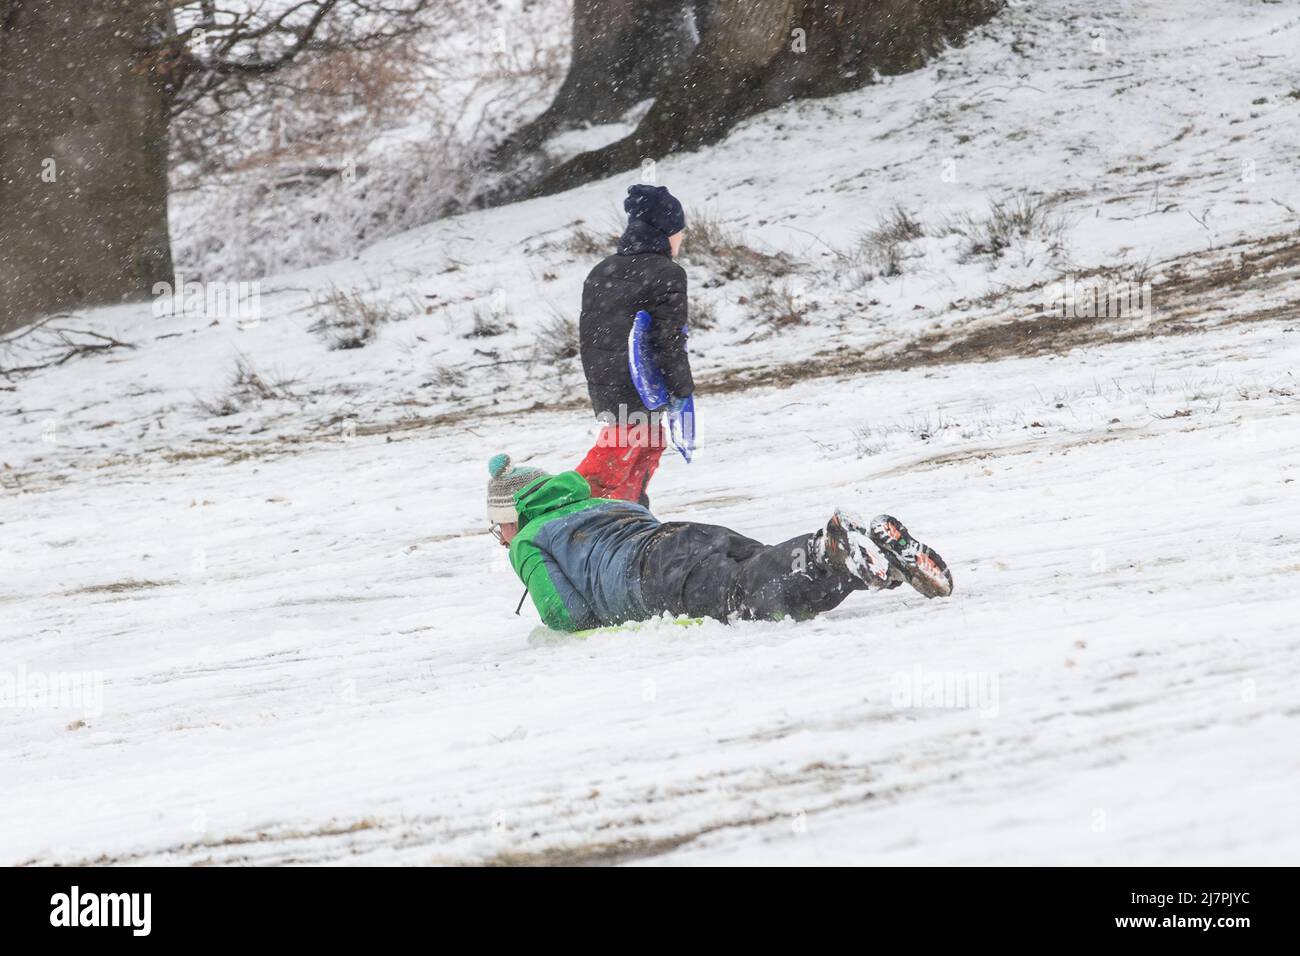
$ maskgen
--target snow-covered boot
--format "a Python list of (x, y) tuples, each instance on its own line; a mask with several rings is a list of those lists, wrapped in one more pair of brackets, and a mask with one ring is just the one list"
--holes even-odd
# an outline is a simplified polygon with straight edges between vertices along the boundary
[(821, 536), (823, 554), (830, 566), (846, 570), (873, 589), (896, 587), (905, 581), (927, 598), (950, 596), (953, 588), (952, 577), (941, 557), (927, 546), (911, 537), (901, 522), (891, 516), (881, 514), (867, 524), (851, 512), (838, 508)]
[(869, 533), (871, 541), (888, 555), (892, 565), (900, 571), (907, 582), (920, 593), (928, 598), (951, 596), (953, 589), (953, 578), (946, 564), (937, 552), (911, 537), (906, 528), (898, 519), (888, 515), (878, 515), (870, 522)]
[(875, 544), (870, 536), (868, 527), (853, 515), (841, 509), (837, 509), (825, 528), (816, 537), (817, 556), (834, 570), (847, 573), (862, 582), (870, 589), (890, 589), (899, 586), (905, 579), (902, 571), (894, 567), (887, 552)]

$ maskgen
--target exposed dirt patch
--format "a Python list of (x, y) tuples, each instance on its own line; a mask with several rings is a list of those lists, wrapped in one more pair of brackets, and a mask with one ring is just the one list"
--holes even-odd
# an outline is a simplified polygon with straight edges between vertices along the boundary
[[(764, 385), (786, 385), (816, 377), (837, 377), (907, 369), (1064, 353), (1080, 347), (1194, 333), (1221, 326), (1283, 320), (1300, 314), (1300, 235), (1290, 234), (1237, 243), (1210, 254), (1197, 254), (1164, 265), (1165, 279), (1152, 287), (1155, 316), (1148, 320), (1061, 316), (1022, 306), (1020, 314), (1007, 318), (976, 318), (963, 325), (920, 336), (894, 350), (841, 348), (804, 359), (765, 368), (738, 369), (703, 381), (700, 390), (713, 393), (737, 391)], [(1223, 305), (1240, 296), (1277, 292), (1289, 284), (1297, 287), (1283, 295), (1284, 301), (1238, 312), (1227, 312)], [(1077, 278), (1105, 275), (1104, 270), (1094, 270)], [(1021, 295), (1035, 290), (1016, 290)]]
[(557, 847), (534, 851), (519, 851), (503, 852), (486, 860), (480, 865), (491, 867), (530, 866), (610, 866), (661, 855), (672, 851), (696, 838), (698, 833), (654, 839), (640, 839)]
[(379, 824), (372, 818), (363, 818), (350, 823), (331, 822), (316, 828), (232, 835), (218, 840), (185, 843), (160, 850), (150, 850), (114, 855), (101, 854), (98, 858), (86, 858), (74, 863), (45, 863), (35, 858), (24, 861), (18, 866), (54, 865), (59, 866), (114, 866), (127, 865), (161, 854), (168, 856), (199, 851), (208, 848), (214, 849), (218, 848), (253, 844), (343, 836), (376, 828)]
[(1171, 267), (1169, 280), (1158, 287), (1182, 300), (1185, 306), (1206, 305), (1200, 297), (1213, 293), (1217, 299), (1225, 289), (1237, 294), (1264, 292), (1300, 278), (1300, 234), (1283, 234), (1259, 240), (1244, 240), (1219, 250), (1220, 259), (1209, 267), (1190, 268), (1199, 264), (1185, 260)]
[(99, 594), (106, 593), (110, 594), (127, 593), (164, 587), (177, 583), (173, 581), (158, 582), (146, 580), (141, 582), (134, 579), (129, 579), (122, 581), (96, 585), (91, 585), (65, 592), (65, 596), (70, 596), (86, 594)]

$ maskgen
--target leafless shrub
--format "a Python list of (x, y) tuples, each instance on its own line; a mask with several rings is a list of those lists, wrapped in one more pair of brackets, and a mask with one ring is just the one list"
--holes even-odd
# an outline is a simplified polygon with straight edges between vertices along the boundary
[(465, 372), (448, 365), (435, 370), (430, 380), (430, 384), (438, 388), (451, 389), (463, 387), (466, 382)]
[(688, 308), (688, 324), (691, 329), (707, 330), (713, 328), (717, 321), (717, 311), (715, 305), (697, 294), (690, 298)]
[(808, 308), (801, 294), (786, 284), (774, 284), (769, 282), (763, 285), (753, 300), (760, 321), (773, 331), (779, 331), (788, 327), (806, 324), (805, 316)]
[(537, 336), (534, 346), (534, 359), (547, 363), (558, 363), (575, 358), (579, 353), (579, 331), (577, 322), (568, 317), (553, 311), (550, 317), (538, 325)]
[(850, 287), (856, 289), (873, 280), (876, 275), (875, 266), (868, 255), (862, 239), (848, 247), (838, 247), (828, 246), (834, 258), (836, 273), (847, 277)]
[(869, 232), (865, 238), (878, 243), (900, 243), (922, 238), (925, 234), (923, 224), (900, 204), (895, 204), (874, 229)]
[(965, 240), (961, 256), (961, 261), (983, 256), (995, 259), (1000, 258), (1017, 239), (1043, 239), (1055, 254), (1062, 251), (1067, 223), (1063, 217), (1052, 212), (1050, 200), (1023, 193), (1009, 199), (992, 201), (988, 213), (983, 216), (969, 215), (952, 220), (945, 226), (945, 232), (962, 236)]
[(874, 274), (889, 277), (901, 275), (903, 271), (903, 244), (921, 238), (925, 233), (921, 222), (900, 204), (896, 204), (880, 221), (877, 226), (864, 234), (859, 240), (860, 264), (868, 267)]
[(875, 227), (862, 234), (855, 243), (847, 248), (831, 248), (840, 273), (848, 275), (853, 289), (865, 284), (880, 276), (890, 277), (903, 274), (904, 244), (923, 237), (926, 233), (923, 223), (901, 204), (895, 204), (879, 221)]
[(1149, 252), (1145, 259), (1139, 262), (1132, 260), (1124, 261), (1116, 264), (1109, 271), (1109, 275), (1112, 280), (1141, 284), (1149, 281), (1152, 276), (1152, 267), (1151, 256)]
[(613, 253), (617, 245), (619, 237), (618, 232), (600, 232), (589, 228), (580, 221), (568, 237), (559, 244), (566, 251), (581, 258), (603, 258)]
[(195, 399), (200, 410), (213, 417), (225, 417), (259, 405), (268, 400), (296, 400), (296, 396), (289, 390), (298, 380), (278, 372), (261, 373), (247, 356), (239, 354), (224, 393), (215, 399)]
[(857, 428), (853, 430), (857, 451), (860, 457), (866, 457), (879, 453), (888, 447), (891, 436), (902, 435), (921, 441), (928, 441), (937, 435), (954, 427), (954, 423), (945, 420), (941, 412), (933, 421), (929, 414), (918, 416), (910, 416), (906, 421), (896, 422), (873, 422)]
[(897, 241), (873, 238), (870, 234), (863, 239), (862, 247), (865, 261), (877, 275), (888, 277), (901, 275), (903, 257), (901, 243)]
[(722, 280), (730, 280), (755, 275), (771, 278), (784, 276), (791, 272), (794, 264), (786, 254), (764, 252), (747, 243), (742, 235), (714, 213), (694, 209), (687, 216), (687, 226), (681, 252), (682, 258), (691, 261), (703, 260), (705, 264), (720, 267)]
[(408, 317), (392, 306), (369, 301), (356, 289), (347, 292), (331, 286), (330, 291), (315, 295), (315, 306), (325, 310), (325, 315), (309, 327), (309, 331), (321, 336), (329, 343), (330, 350), (343, 350), (361, 348), (372, 341), (381, 325)]
[(494, 337), (504, 334), (514, 325), (507, 318), (505, 314), (489, 308), (475, 307), (472, 314), (472, 329), (463, 337), (468, 338), (483, 338)]

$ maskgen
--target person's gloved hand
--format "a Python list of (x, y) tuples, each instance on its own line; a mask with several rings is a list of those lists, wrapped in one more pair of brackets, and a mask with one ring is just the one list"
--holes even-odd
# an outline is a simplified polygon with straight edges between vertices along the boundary
[(674, 444), (687, 462), (691, 461), (695, 445), (695, 417), (693, 396), (672, 397), (668, 403), (670, 435)]

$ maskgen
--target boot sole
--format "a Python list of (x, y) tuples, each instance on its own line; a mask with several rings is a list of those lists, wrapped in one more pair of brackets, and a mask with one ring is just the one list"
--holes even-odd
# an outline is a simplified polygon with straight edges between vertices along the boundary
[(833, 545), (837, 552), (842, 551), (843, 555), (840, 559), (850, 573), (866, 584), (871, 590), (896, 588), (901, 582), (895, 576), (892, 581), (890, 574), (896, 563), (891, 554), (877, 545), (872, 538), (869, 527), (856, 516), (841, 509), (837, 509), (828, 524), (828, 531), (835, 534)]
[(946, 597), (951, 595), (954, 587), (951, 573), (940, 555), (931, 548), (913, 538), (901, 522), (889, 515), (879, 515), (871, 521), (869, 532), (871, 539), (888, 554), (891, 560), (903, 575), (908, 584), (927, 598)]

